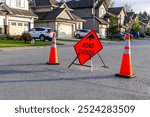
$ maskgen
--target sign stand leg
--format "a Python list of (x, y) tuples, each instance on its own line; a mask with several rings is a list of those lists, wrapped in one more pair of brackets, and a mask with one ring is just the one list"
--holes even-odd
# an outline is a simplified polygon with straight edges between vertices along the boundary
[(92, 59), (90, 59), (91, 65), (91, 72), (93, 72), (93, 64)]
[(110, 67), (106, 66), (102, 58), (98, 52), (98, 55), (102, 62), (104, 66), (101, 67), (108, 68)]
[(69, 68), (73, 65), (76, 60), (77, 60), (78, 57), (78, 55), (68, 67)]

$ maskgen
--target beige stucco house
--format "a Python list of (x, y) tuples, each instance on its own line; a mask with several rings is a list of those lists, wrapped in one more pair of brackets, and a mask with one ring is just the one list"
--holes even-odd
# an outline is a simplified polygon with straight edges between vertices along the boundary
[(38, 0), (32, 0), (32, 3), (30, 5), (30, 9), (39, 17), (38, 20), (35, 21), (35, 27), (47, 27), (52, 28), (57, 32), (57, 36), (60, 38), (68, 38), (73, 37), (74, 31), (78, 29), (82, 29), (83, 27), (83, 22), (85, 22), (86, 21), (76, 15), (72, 13), (73, 9), (69, 8), (65, 3), (59, 3), (55, 0), (42, 0), (44, 1)]
[[(104, 4), (105, 3), (100, 1), (102, 0), (96, 0), (94, 7), (95, 6), (94, 10), (95, 11), (94, 15), (95, 13), (95, 20), (93, 17), (93, 0), (73, 0), (71, 1), (70, 1), (66, 3), (70, 8), (74, 9), (73, 13), (79, 16), (83, 19), (87, 21), (83, 23), (83, 28), (86, 29), (91, 29), (95, 28), (96, 31), (100, 33), (103, 37), (106, 37), (107, 33), (107, 30), (109, 26), (109, 25), (108, 21), (103, 17), (106, 15), (107, 9), (106, 5)], [(94, 25), (95, 22), (95, 27)]]
[(29, 1), (27, 0), (0, 0), (0, 34), (18, 35), (21, 35), (23, 31), (25, 31), (29, 29), (30, 28), (34, 27), (34, 21), (37, 17), (36, 15), (29, 10)]

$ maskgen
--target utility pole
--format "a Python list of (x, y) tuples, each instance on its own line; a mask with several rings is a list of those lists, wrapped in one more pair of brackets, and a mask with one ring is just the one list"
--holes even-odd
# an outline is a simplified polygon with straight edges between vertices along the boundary
[(96, 10), (95, 12), (96, 7), (99, 2), (99, 0), (93, 0), (93, 8), (92, 12), (93, 18), (93, 28), (95, 31), (95, 20)]
[(95, 31), (95, 0), (93, 0), (93, 28)]

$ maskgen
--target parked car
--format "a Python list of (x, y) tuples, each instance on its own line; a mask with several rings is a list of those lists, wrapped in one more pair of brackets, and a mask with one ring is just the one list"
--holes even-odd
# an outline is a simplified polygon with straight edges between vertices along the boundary
[(150, 36), (150, 33), (148, 32), (146, 32), (146, 36)]
[(43, 41), (47, 40), (51, 41), (53, 36), (53, 32), (54, 34), (55, 32), (53, 29), (44, 27), (41, 27), (37, 28), (33, 28), (28, 31), (28, 34), (29, 32), (34, 39), (39, 39)]
[(124, 33), (120, 33), (118, 34), (108, 35), (107, 38), (111, 38), (109, 39), (116, 38), (122, 40), (126, 39), (125, 38), (125, 34)]
[[(75, 38), (79, 39), (87, 35), (91, 30), (86, 29), (83, 29), (75, 31), (74, 36)], [(98, 38), (102, 38), (102, 35), (98, 33), (97, 34)]]
[(133, 38), (133, 35), (127, 32), (124, 32), (125, 36), (126, 34), (130, 34), (130, 38)]
[(133, 35), (133, 38), (139, 38), (139, 33), (138, 33), (131, 31), (130, 34)]
[(146, 37), (146, 34), (141, 32), (139, 35), (139, 36), (143, 38)]

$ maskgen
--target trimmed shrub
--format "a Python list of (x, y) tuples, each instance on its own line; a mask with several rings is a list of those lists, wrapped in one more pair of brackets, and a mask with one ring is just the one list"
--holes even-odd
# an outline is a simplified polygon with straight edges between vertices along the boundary
[(32, 36), (30, 35), (32, 34), (25, 32), (27, 33), (23, 33), (20, 38), (22, 40), (26, 43), (26, 42), (30, 42), (30, 44), (33, 40)]

